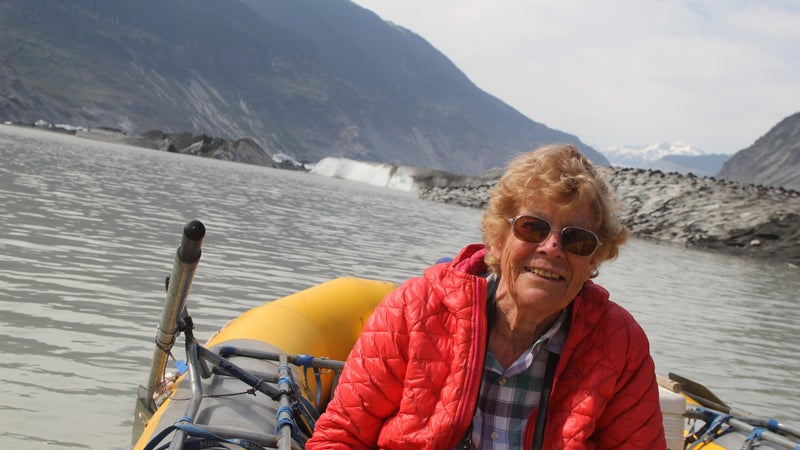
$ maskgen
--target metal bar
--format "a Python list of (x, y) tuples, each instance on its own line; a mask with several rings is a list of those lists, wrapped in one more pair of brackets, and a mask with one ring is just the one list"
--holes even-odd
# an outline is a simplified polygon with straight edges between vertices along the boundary
[(177, 250), (161, 320), (155, 340), (156, 344), (154, 351), (145, 397), (139, 399), (152, 414), (157, 408), (153, 396), (162, 382), (170, 351), (175, 342), (179, 328), (178, 319), (180, 314), (185, 308), (187, 299), (195, 272), (201, 256), (201, 247), (205, 232), (205, 226), (200, 221), (191, 221), (185, 225), (181, 243)]
[[(291, 380), (291, 373), (288, 364), (288, 355), (282, 354), (279, 359), (279, 364), (278, 372), (279, 378), (278, 389), (281, 393), (279, 403), (281, 407), (277, 416), (278, 424), (283, 420), (287, 420), (293, 422), (294, 419), (291, 413), (291, 398), (292, 386), (288, 380)], [(291, 425), (284, 423), (277, 430), (279, 450), (292, 450), (292, 432)]]
[[(752, 433), (755, 428), (763, 428), (760, 439), (780, 446), (784, 448), (794, 450), (800, 447), (800, 441), (796, 441), (762, 427), (758, 427), (739, 419), (734, 416), (731, 416), (725, 423), (734, 429), (746, 434)], [(691, 407), (687, 409), (685, 416), (691, 419), (698, 419), (705, 422), (711, 420), (706, 411), (710, 411), (713, 414), (725, 414), (716, 411), (706, 410)]]
[[(199, 371), (198, 345), (192, 336), (191, 342), (187, 342), (186, 350), (188, 365), (188, 373), (191, 389), (191, 400), (184, 415), (190, 419), (194, 425), (203, 397), (202, 381)], [(177, 429), (170, 444), (169, 450), (181, 450), (187, 436), (183, 430)]]
[(277, 436), (266, 433), (259, 433), (247, 430), (233, 428), (229, 426), (224, 426), (218, 427), (210, 424), (206, 424), (201, 427), (216, 435), (226, 439), (231, 439), (235, 438), (244, 439), (258, 444), (265, 447), (272, 448), (277, 448), (278, 442)]
[(264, 382), (265, 380), (258, 378), (252, 374), (236, 365), (236, 364), (201, 346), (197, 346), (201, 358), (207, 361), (220, 370), (230, 375), (239, 379), (253, 388), (265, 394), (273, 400), (277, 400), (280, 395), (279, 390)]
[[(219, 355), (224, 357), (233, 356), (239, 356), (248, 357), (265, 360), (278, 361), (284, 353), (257, 350), (242, 348), (234, 346), (223, 346), (218, 349)], [(344, 367), (344, 361), (335, 360), (315, 357), (311, 362), (311, 366), (317, 368), (340, 370)], [(302, 359), (305, 355), (287, 355), (288, 362), (298, 365), (298, 361)]]
[[(788, 438), (768, 430), (765, 427), (759, 439), (773, 443), (792, 450), (800, 448), (800, 441), (794, 441)], [(734, 417), (732, 417), (727, 423), (737, 429), (742, 430), (750, 434), (756, 427)]]

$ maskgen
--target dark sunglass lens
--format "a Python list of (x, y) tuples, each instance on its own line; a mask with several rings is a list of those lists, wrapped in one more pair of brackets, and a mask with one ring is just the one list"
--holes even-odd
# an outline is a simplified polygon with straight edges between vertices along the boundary
[(514, 223), (514, 232), (517, 237), (522, 240), (531, 243), (539, 243), (544, 241), (550, 233), (550, 224), (543, 220), (535, 217), (527, 216), (523, 216), (516, 219)]
[(587, 256), (591, 254), (596, 250), (598, 243), (596, 236), (590, 232), (579, 228), (567, 227), (562, 232), (562, 243), (565, 250), (570, 253), (581, 256)]

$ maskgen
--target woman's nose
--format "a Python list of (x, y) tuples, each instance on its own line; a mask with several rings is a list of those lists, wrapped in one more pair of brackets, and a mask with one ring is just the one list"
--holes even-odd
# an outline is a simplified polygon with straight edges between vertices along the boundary
[(539, 244), (539, 249), (549, 254), (557, 253), (563, 254), (564, 252), (561, 240), (561, 233), (556, 229), (552, 229), (544, 241)]

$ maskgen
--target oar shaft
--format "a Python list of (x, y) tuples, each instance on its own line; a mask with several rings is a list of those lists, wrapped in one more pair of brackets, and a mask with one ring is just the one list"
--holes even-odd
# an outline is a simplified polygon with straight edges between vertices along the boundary
[(775, 431), (793, 436), (796, 439), (800, 440), (800, 430), (784, 424), (777, 420), (773, 419), (768, 419), (754, 418), (748, 415), (739, 413), (735, 410), (732, 409), (730, 413), (732, 416), (741, 418), (745, 422), (753, 426), (770, 430), (771, 431)]
[[(753, 423), (745, 419), (738, 418), (734, 416), (702, 406), (698, 407), (691, 406), (686, 409), (685, 418), (701, 420), (707, 424), (718, 421), (745, 435), (751, 435), (757, 428), (761, 431), (756, 440), (767, 441), (785, 448), (792, 450), (797, 450), (800, 446), (800, 441), (794, 440), (776, 432), (765, 424)], [(713, 441), (718, 435), (718, 430), (712, 427), (704, 432), (698, 439), (706, 439), (707, 436), (709, 441)]]
[[(800, 446), (800, 442), (792, 440), (788, 438), (765, 429), (760, 436), (760, 439), (771, 442), (792, 450), (796, 449)], [(751, 434), (756, 427), (744, 421), (732, 417), (728, 422), (733, 427)]]
[[(678, 390), (701, 405), (738, 418), (745, 423), (761, 428), (789, 435), (796, 439), (800, 439), (800, 429), (786, 425), (774, 420), (758, 418), (747, 412), (730, 407), (723, 402), (707, 388), (701, 384), (687, 378), (670, 372), (666, 381), (678, 383)], [(794, 442), (788, 439), (787, 442), (793, 442), (792, 449), (800, 448), (800, 442)], [(783, 435), (776, 434), (779, 438)], [(662, 379), (658, 382), (662, 383)]]
[(153, 396), (161, 383), (167, 363), (170, 351), (175, 342), (179, 328), (179, 317), (186, 307), (186, 302), (201, 254), (201, 247), (205, 232), (205, 226), (197, 220), (187, 223), (184, 228), (181, 243), (177, 250), (172, 272), (167, 290), (167, 294), (161, 320), (155, 339), (156, 344), (146, 391), (147, 398), (140, 399), (152, 413), (156, 408)]

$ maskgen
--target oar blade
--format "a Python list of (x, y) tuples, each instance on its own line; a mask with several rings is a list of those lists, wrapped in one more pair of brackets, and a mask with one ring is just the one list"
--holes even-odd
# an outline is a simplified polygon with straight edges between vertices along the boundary
[[(698, 397), (713, 403), (716, 407), (721, 406), (726, 410), (730, 409), (727, 405), (705, 386), (697, 382), (671, 372), (669, 372), (668, 377), (669, 379), (679, 383), (681, 385), (681, 389), (692, 397)], [(696, 400), (702, 404), (702, 400), (697, 400)]]

